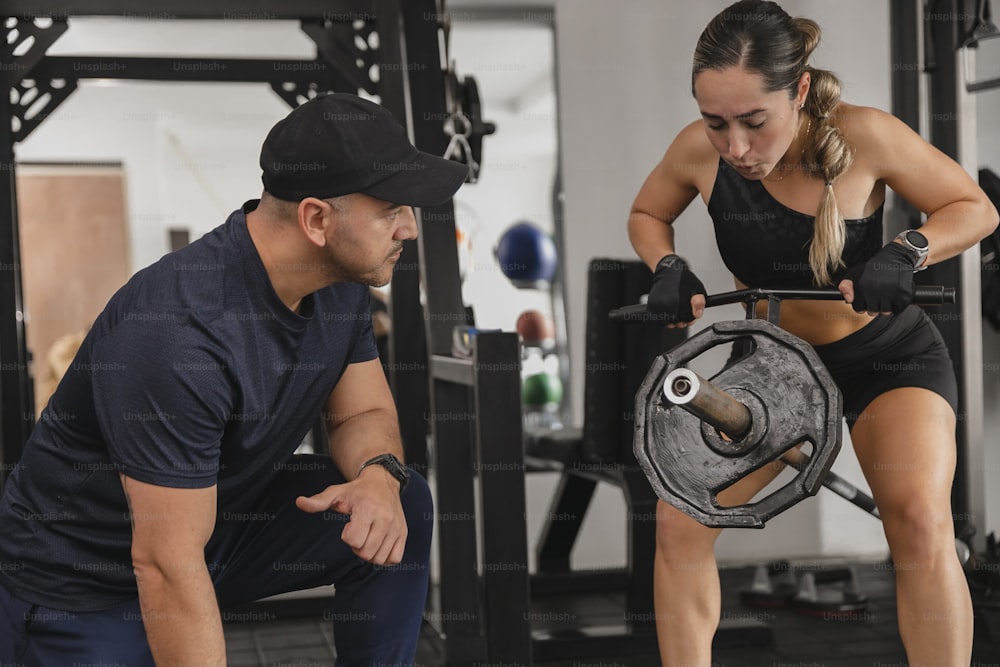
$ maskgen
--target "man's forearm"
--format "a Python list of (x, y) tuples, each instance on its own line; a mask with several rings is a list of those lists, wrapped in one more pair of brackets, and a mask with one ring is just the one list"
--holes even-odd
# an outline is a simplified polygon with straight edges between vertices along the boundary
[(202, 563), (201, 568), (186, 573), (175, 571), (168, 575), (154, 567), (136, 569), (140, 603), (148, 641), (157, 667), (196, 666), (217, 667), (226, 665), (225, 644), (221, 619), (213, 586), (206, 567)]
[(330, 443), (330, 453), (335, 464), (348, 481), (353, 479), (363, 463), (380, 454), (391, 453), (402, 461), (403, 455), (396, 413), (388, 410), (376, 410), (355, 415), (338, 423), (328, 420)]

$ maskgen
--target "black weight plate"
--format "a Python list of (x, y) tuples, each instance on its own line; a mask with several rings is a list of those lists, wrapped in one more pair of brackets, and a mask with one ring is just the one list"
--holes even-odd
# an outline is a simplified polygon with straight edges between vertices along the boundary
[[(636, 396), (635, 454), (658, 497), (710, 527), (763, 527), (767, 520), (819, 490), (842, 445), (842, 402), (840, 392), (810, 345), (765, 320), (756, 319), (715, 323), (655, 360)], [(710, 379), (714, 385), (737, 396), (746, 391), (755, 396), (767, 411), (767, 428), (759, 442), (735, 443), (734, 452), (723, 453), (707, 444), (701, 420), (662, 397), (663, 378), (717, 345), (748, 337), (753, 338), (756, 350)], [(716, 494), (803, 442), (813, 443), (809, 464), (788, 483), (755, 502), (732, 507), (720, 507)]]

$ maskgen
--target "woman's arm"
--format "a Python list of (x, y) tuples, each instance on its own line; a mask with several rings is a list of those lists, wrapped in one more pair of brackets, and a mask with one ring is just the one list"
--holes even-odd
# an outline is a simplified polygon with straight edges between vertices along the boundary
[(714, 169), (718, 158), (712, 162), (711, 155), (715, 153), (705, 136), (702, 121), (695, 121), (682, 130), (668, 149), (662, 159), (648, 176), (635, 199), (628, 220), (628, 233), (631, 242), (639, 257), (653, 270), (661, 258), (675, 252), (672, 223), (699, 193), (696, 182), (697, 174), (706, 169)]
[(875, 175), (900, 196), (927, 215), (927, 220), (919, 230), (930, 242), (926, 265), (943, 261), (955, 256), (975, 245), (995, 229), (1000, 219), (997, 211), (981, 188), (959, 164), (922, 138), (896, 117), (874, 109), (858, 108), (858, 117), (855, 126), (858, 137), (850, 137), (858, 146), (865, 146), (866, 162), (872, 165)]

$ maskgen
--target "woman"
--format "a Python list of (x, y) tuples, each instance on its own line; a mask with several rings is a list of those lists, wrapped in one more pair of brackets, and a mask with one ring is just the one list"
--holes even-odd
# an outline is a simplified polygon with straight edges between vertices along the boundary
[[(889, 114), (840, 101), (840, 83), (832, 73), (808, 66), (821, 32), (812, 20), (791, 17), (772, 1), (744, 0), (716, 15), (697, 42), (691, 85), (702, 117), (681, 131), (637, 194), (627, 227), (637, 254), (656, 272), (648, 306), (679, 326), (687, 326), (703, 315), (705, 289), (675, 250), (672, 224), (697, 195), (707, 204), (723, 259), (740, 288), (838, 286), (846, 301), (789, 301), (782, 304), (780, 326), (813, 345), (840, 387), (856, 453), (879, 508), (896, 570), (898, 623), (911, 665), (969, 665), (973, 626), (968, 586), (955, 553), (950, 496), (956, 460), (956, 385), (946, 347), (925, 313), (910, 304), (914, 271), (960, 254), (996, 228), (998, 213), (963, 169)], [(661, 656), (665, 665), (710, 665), (712, 638), (720, 617), (719, 580), (713, 550), (718, 533), (661, 501), (657, 510), (656, 613)], [(929, 216), (922, 228), (883, 245), (881, 217), (887, 186)], [(721, 494), (723, 505), (744, 504), (778, 472), (762, 468)]]

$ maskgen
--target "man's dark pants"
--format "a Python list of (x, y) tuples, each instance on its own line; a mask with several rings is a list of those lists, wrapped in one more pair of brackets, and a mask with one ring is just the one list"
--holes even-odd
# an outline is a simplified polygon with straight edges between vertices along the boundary
[[(434, 510), (427, 482), (418, 474), (412, 474), (402, 498), (409, 533), (402, 562), (396, 566), (374, 566), (359, 559), (339, 538), (349, 517), (330, 511), (311, 515), (296, 508), (295, 497), (312, 495), (345, 480), (326, 456), (303, 455), (292, 458), (253, 509), (221, 515), (205, 555), (224, 619), (226, 608), (285, 592), (334, 584), (332, 619), (339, 666), (408, 665), (413, 663), (428, 584), (428, 564)], [(0, 667), (53, 667), (94, 664), (124, 667), (152, 667), (152, 663), (137, 599), (101, 612), (69, 612), (50, 609), (16, 599), (0, 586)]]

